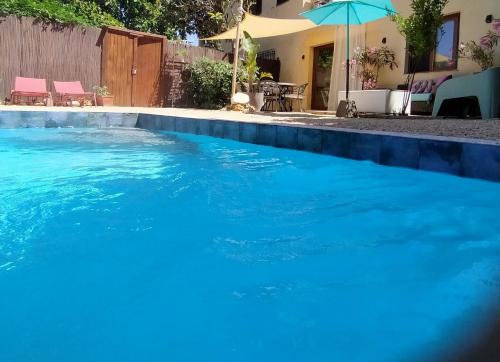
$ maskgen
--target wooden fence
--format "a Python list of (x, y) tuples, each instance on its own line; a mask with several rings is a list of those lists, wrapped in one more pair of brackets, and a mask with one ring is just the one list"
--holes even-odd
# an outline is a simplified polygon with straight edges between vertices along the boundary
[(49, 90), (52, 90), (52, 80), (80, 80), (85, 88), (89, 90), (100, 83), (100, 71), (101, 51), (98, 40), (102, 30), (95, 28), (87, 28), (76, 26), (62, 26), (58, 24), (49, 24), (40, 22), (28, 17), (20, 18), (11, 16), (0, 19), (0, 98), (9, 97), (16, 76), (43, 78), (47, 79)]
[[(0, 19), (0, 100), (9, 97), (16, 76), (43, 78), (47, 79), (49, 90), (53, 91), (52, 80), (80, 80), (85, 89), (91, 91), (92, 87), (106, 81), (106, 75), (112, 70), (116, 73), (116, 67), (124, 61), (115, 59), (110, 62), (107, 56), (102, 57), (104, 31), (97, 28), (88, 28), (77, 26), (65, 26), (40, 22), (32, 18), (21, 18), (11, 16)], [(142, 83), (161, 88), (154, 91), (159, 98), (150, 104), (157, 106), (174, 106), (179, 107), (191, 105), (185, 93), (185, 85), (181, 79), (182, 71), (194, 60), (201, 57), (224, 61), (226, 54), (211, 48), (197, 47), (174, 41), (166, 41), (163, 47), (162, 63), (158, 70), (159, 74), (150, 74), (151, 81), (146, 80)], [(128, 74), (138, 65), (133, 64), (122, 71)], [(130, 85), (122, 84), (117, 88), (124, 89)], [(125, 30), (122, 37), (131, 37)], [(145, 100), (136, 104), (141, 105), (149, 102)], [(147, 38), (147, 34), (141, 34), (142, 38)]]
[(216, 60), (224, 60), (227, 54), (212, 48), (204, 47), (197, 47), (186, 44), (181, 42), (173, 41), (169, 41), (166, 48), (166, 60), (171, 61), (178, 61), (188, 63), (192, 63), (195, 59), (199, 58), (204, 57)]

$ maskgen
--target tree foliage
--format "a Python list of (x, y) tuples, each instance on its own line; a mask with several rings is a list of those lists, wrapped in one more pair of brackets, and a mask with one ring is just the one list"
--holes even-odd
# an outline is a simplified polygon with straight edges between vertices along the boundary
[[(77, 24), (94, 26), (111, 25), (124, 26), (129, 29), (166, 35), (170, 38), (185, 38), (187, 34), (198, 34), (200, 38), (207, 37), (226, 29), (229, 21), (226, 10), (230, 4), (230, 0), (0, 0), (0, 16), (12, 15), (21, 16), (31, 16), (41, 20), (52, 21), (69, 24)], [(244, 8), (248, 10), (254, 1), (250, 0), (244, 0)]]
[(14, 15), (17, 16), (29, 16), (34, 17), (40, 20), (57, 22), (65, 24), (79, 24), (87, 26), (117, 25), (118, 26), (122, 25), (118, 20), (108, 13), (104, 11), (100, 6), (92, 1), (78, 0), (66, 1), (68, 0), (0, 0), (0, 16)]
[[(171, 1), (157, 0), (90, 0), (95, 2), (103, 10), (111, 14), (123, 24), (126, 28), (146, 32), (151, 32), (166, 35), (171, 38), (177, 37), (177, 25), (174, 20), (176, 16), (169, 9)], [(181, 20), (179, 20), (179, 24), (182, 28)]]
[(400, 33), (405, 37), (407, 44), (407, 50), (413, 57), (417, 58), (426, 54), (435, 49), (439, 41), (438, 33), (440, 28), (443, 23), (443, 11), (449, 0), (412, 0), (410, 5), (413, 12), (406, 18), (398, 14), (393, 15), (392, 19), (396, 24)]

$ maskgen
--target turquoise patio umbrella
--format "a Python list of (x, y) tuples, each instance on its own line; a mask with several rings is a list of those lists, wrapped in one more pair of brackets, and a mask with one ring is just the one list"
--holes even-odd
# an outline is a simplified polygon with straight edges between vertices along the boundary
[(396, 12), (390, 0), (367, 0), (363, 1), (357, 0), (332, 0), (327, 4), (300, 14), (318, 25), (346, 25), (346, 45), (347, 49), (346, 62), (346, 99), (349, 100), (349, 53), (350, 49), (349, 44), (349, 28), (351, 24), (358, 25), (370, 22), (387, 16)]

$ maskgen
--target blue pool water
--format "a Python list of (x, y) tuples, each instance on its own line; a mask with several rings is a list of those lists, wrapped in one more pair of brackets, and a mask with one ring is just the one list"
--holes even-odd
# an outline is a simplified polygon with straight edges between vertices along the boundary
[(2, 361), (371, 361), (424, 360), (470, 342), (490, 321), (500, 296), (500, 184), (398, 168), (193, 135), (120, 129), (25, 129), (0, 131), (0, 354)]

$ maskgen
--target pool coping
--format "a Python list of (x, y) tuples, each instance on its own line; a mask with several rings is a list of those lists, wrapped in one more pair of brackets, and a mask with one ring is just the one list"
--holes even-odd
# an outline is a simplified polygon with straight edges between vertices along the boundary
[(464, 177), (500, 182), (500, 144), (494, 141), (477, 139), (363, 130), (270, 122), (260, 123), (253, 120), (205, 119), (201, 118), (148, 113), (92, 112), (65, 112), (10, 110), (1, 110), (0, 115), (0, 128), (53, 127), (89, 127), (94, 128), (117, 127), (132, 127), (153, 130), (171, 131), (203, 135), (268, 146), (293, 149), (358, 160), (367, 160), (383, 165), (446, 173)]

